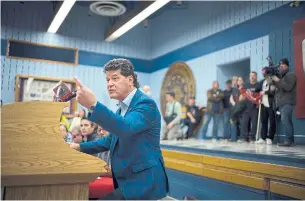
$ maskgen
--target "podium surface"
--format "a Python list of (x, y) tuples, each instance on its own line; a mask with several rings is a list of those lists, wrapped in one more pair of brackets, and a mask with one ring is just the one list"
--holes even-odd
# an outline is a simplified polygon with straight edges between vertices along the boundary
[(1, 174), (2, 187), (4, 187), (4, 199), (12, 199), (16, 200), (27, 199), (75, 199), (88, 200), (88, 184), (107, 170), (103, 167), (107, 164), (98, 158), (80, 152), (72, 149), (64, 140), (59, 132), (59, 124), (63, 108), (67, 106), (67, 103), (47, 102), (18, 102), (13, 104), (4, 105), (1, 112), (2, 116), (1, 123)]

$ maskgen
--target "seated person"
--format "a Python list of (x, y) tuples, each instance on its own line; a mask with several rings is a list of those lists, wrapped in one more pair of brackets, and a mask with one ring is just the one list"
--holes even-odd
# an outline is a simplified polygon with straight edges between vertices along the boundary
[(73, 138), (72, 136), (68, 131), (67, 127), (65, 125), (61, 124), (60, 123), (60, 128), (59, 126), (61, 136), (64, 138), (65, 142), (71, 143), (73, 142)]
[(79, 129), (80, 129), (80, 126), (81, 120), (84, 116), (85, 118), (85, 111), (86, 110), (82, 109), (78, 112), (76, 112), (75, 111), (74, 116), (71, 123), (69, 131), (70, 131), (71, 133), (74, 128)]
[(74, 128), (71, 132), (73, 138), (73, 142), (79, 144), (82, 142), (83, 142), (83, 136), (81, 134), (80, 129)]
[(81, 134), (84, 138), (84, 142), (96, 141), (97, 140), (100, 138), (97, 133), (97, 125), (92, 122), (86, 118), (84, 116), (81, 120), (80, 128)]
[(195, 105), (196, 98), (194, 97), (190, 97), (188, 101), (187, 109), (186, 113), (186, 117), (183, 121), (183, 124), (189, 127), (188, 128), (188, 129), (184, 136), (185, 139), (187, 139), (193, 136), (194, 129), (195, 129), (200, 122), (201, 118), (201, 112), (198, 106)]
[[(114, 188), (112, 177), (112, 174), (110, 162), (110, 151), (105, 151), (107, 152), (98, 153), (97, 156), (98, 157), (103, 160), (108, 164), (103, 167), (105, 168), (107, 172), (102, 173), (94, 182), (90, 182), (89, 185), (89, 198), (92, 199), (96, 199), (104, 196), (108, 193), (112, 192)], [(101, 138), (108, 135), (110, 133), (99, 126), (97, 130), (97, 134), (99, 138)]]
[[(102, 176), (105, 176), (112, 177), (112, 173), (110, 168), (111, 168), (110, 151), (106, 151), (106, 152), (99, 153), (98, 156), (100, 159), (104, 160), (107, 164), (108, 165), (104, 168), (107, 170), (107, 173), (103, 174)], [(101, 138), (105, 136), (109, 135), (109, 132), (105, 130), (100, 126), (98, 126), (97, 133), (99, 136)]]
[(64, 125), (65, 125), (69, 132), (70, 126), (70, 122), (64, 114), (63, 112), (60, 119), (60, 123)]

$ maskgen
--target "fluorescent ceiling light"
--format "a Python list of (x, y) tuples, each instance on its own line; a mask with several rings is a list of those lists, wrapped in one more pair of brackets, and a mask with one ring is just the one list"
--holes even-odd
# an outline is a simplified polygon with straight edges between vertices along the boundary
[(74, 4), (75, 4), (76, 0), (64, 0), (64, 1), (61, 6), (48, 29), (48, 32), (55, 33), (56, 33), (62, 23), (71, 9)]
[(106, 41), (110, 42), (114, 40), (122, 35), (144, 20), (159, 9), (169, 2), (171, 0), (156, 0), (155, 2), (151, 4), (146, 8), (139, 13), (114, 32), (106, 38)]

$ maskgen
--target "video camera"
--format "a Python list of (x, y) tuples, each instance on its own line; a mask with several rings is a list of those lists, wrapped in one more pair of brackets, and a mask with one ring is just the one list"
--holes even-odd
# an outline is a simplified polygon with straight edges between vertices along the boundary
[(266, 59), (268, 60), (269, 66), (263, 68), (265, 71), (265, 75), (269, 77), (274, 76), (280, 77), (280, 65), (278, 64), (274, 64), (272, 60), (272, 57), (270, 56), (269, 55)]

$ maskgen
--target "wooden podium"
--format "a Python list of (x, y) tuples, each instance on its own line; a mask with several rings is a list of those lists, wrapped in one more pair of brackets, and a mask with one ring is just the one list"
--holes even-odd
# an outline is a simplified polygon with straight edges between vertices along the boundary
[(60, 119), (63, 108), (67, 106), (67, 103), (45, 102), (19, 102), (12, 104), (4, 105), (1, 112), (2, 116), (1, 127), (1, 178), (3, 191), (3, 195), (2, 199), (15, 200), (84, 200), (88, 200), (89, 191), (88, 186), (89, 182), (93, 181), (104, 172), (106, 163), (98, 158), (80, 152), (72, 149), (59, 134), (59, 127)]

